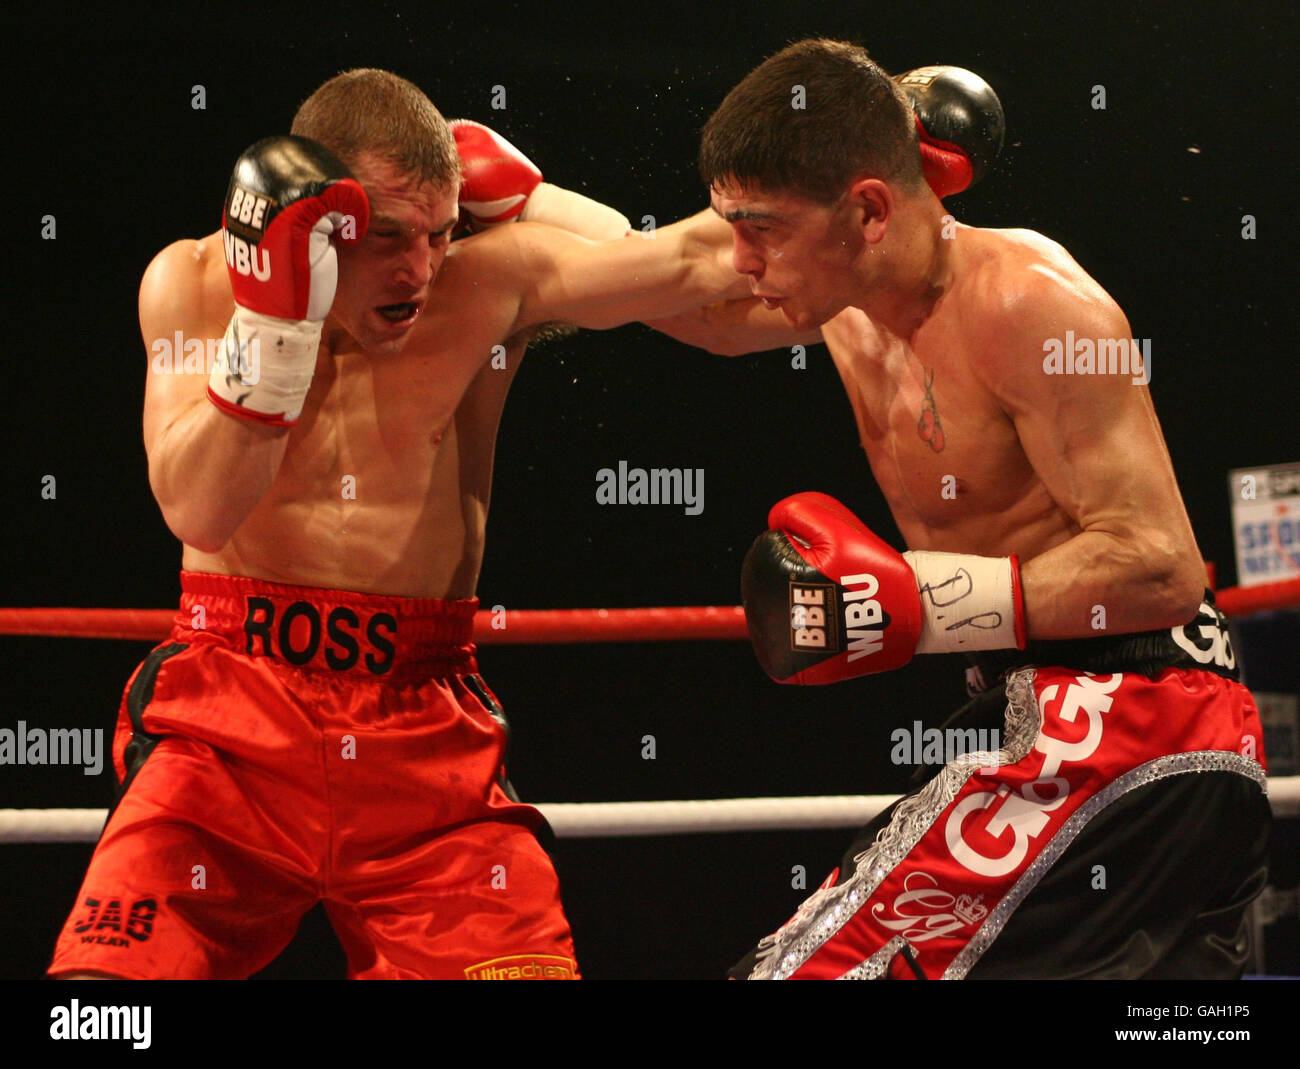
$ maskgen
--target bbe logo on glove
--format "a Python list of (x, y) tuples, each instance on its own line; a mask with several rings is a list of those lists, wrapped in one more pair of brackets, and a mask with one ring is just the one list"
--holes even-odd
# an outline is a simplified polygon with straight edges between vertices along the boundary
[(268, 207), (275, 203), (268, 197), (262, 196), (235, 183), (230, 190), (230, 200), (226, 209), (226, 226), (249, 241), (255, 242), (260, 240), (263, 232)]
[(791, 650), (822, 650), (837, 644), (833, 628), (835, 617), (827, 614), (827, 605), (833, 602), (834, 587), (829, 584), (808, 584), (791, 582), (789, 596), (792, 639)]
[[(889, 623), (879, 601), (874, 598), (880, 587), (877, 578), (869, 573), (841, 577), (839, 585), (791, 582), (789, 594), (793, 651), (848, 651), (847, 661), (852, 662), (882, 650), (883, 630)], [(842, 616), (846, 642), (842, 643), (836, 628), (837, 621)]]
[[(864, 574), (842, 577), (838, 588), (833, 584), (812, 584), (791, 582), (789, 593), (791, 622), (791, 650), (796, 651), (839, 652), (847, 649), (849, 662), (880, 651), (882, 647), (883, 631), (888, 622), (880, 603), (872, 597), (880, 588), (875, 575)], [(843, 616), (846, 643), (842, 643), (836, 630), (837, 616)], [(837, 598), (837, 589), (844, 592)]]
[(253, 277), (260, 281), (268, 281), (271, 276), (271, 263), (269, 251), (257, 247), (263, 236), (265, 226), (273, 206), (278, 209), (278, 205), (272, 199), (232, 183), (224, 216), (223, 237), (226, 261), (229, 267), (240, 275)]

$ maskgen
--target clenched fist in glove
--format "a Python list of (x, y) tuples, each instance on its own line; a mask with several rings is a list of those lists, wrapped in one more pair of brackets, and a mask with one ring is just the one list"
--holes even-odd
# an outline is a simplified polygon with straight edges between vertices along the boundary
[(208, 395), (214, 405), (231, 415), (277, 426), (290, 426), (299, 418), (313, 376), (323, 323), (334, 300), (338, 275), (336, 251), (330, 237), (346, 243), (361, 241), (369, 224), (369, 204), (364, 190), (340, 160), (318, 143), (301, 137), (279, 136), (258, 141), (240, 156), (229, 183), (222, 222), (224, 249), (236, 307), (226, 333), (222, 357), (210, 376)]
[(1025, 647), (1026, 633), (1017, 557), (997, 558), (926, 551), (898, 553), (869, 530), (843, 504), (821, 493), (803, 493), (781, 500), (769, 513), (770, 530), (757, 539), (746, 556), (742, 573), (742, 597), (751, 638), (761, 665), (778, 682), (806, 684), (827, 683), (902, 667), (916, 653), (938, 653)]

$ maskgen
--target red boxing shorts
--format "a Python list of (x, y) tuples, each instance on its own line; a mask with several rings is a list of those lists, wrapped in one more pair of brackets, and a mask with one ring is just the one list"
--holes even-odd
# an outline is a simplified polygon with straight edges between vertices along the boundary
[(545, 824), (538, 810), (517, 801), (505, 778), (506, 724), (497, 700), (478, 675), (471, 635), (477, 600), (408, 599), (276, 584), (247, 578), (181, 572), (182, 598), (170, 641), (156, 648), (132, 676), (122, 700), (112, 756), (122, 790), (99, 840), (75, 906), (59, 938), (49, 973), (99, 972), (127, 978), (244, 978), (268, 964), (288, 944), (306, 911), (321, 900), (343, 945), (351, 978), (575, 978), (578, 970), (553, 868), (535, 833)]
[(1244, 910), (1266, 881), (1269, 826), (1260, 718), (1248, 690), (1238, 683), (1201, 669), (1168, 668), (1151, 677), (1134, 671), (1095, 675), (1070, 668), (1024, 668), (1010, 672), (1004, 684), (973, 701), (948, 723), (959, 730), (994, 721), (1002, 732), (1000, 750), (969, 752), (951, 761), (865, 828), (837, 870), (788, 922), (731, 971), (733, 976), (757, 979), (878, 978), (1228, 978), (1240, 975), (1246, 959)]

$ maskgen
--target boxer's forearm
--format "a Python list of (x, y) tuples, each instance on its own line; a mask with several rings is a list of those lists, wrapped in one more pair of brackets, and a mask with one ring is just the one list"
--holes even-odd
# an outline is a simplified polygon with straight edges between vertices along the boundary
[(607, 329), (632, 322), (671, 316), (708, 302), (742, 296), (750, 292), (746, 279), (731, 268), (729, 248), (720, 245), (711, 219), (704, 212), (649, 234), (595, 244), (551, 228), (522, 223), (510, 228), (509, 240), (517, 243), (518, 254), (510, 258), (518, 272), (519, 308), (511, 334), (543, 322), (560, 321), (591, 329)]
[(818, 344), (823, 340), (819, 327), (811, 330), (793, 328), (779, 311), (766, 308), (756, 297), (743, 298), (714, 302), (672, 317), (649, 320), (646, 325), (677, 340), (718, 355), (734, 356), (802, 345)]
[(1021, 580), (1030, 639), (1067, 639), (1162, 629), (1183, 624), (1194, 617), (1205, 587), (1205, 571), (1194, 543), (1186, 545), (1185, 540), (1158, 530), (1111, 532), (1084, 531), (1059, 546), (1021, 564)]
[(270, 488), (285, 456), (290, 429), (243, 420), (224, 414), (203, 398), (182, 412), (154, 442), (149, 451), (149, 475), (151, 488), (169, 528), (184, 543), (206, 552), (215, 552), (227, 543), (242, 522)]

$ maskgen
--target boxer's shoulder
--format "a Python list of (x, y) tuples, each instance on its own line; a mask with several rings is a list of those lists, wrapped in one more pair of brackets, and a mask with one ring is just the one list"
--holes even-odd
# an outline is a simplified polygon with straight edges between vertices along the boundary
[(1016, 361), (1027, 352), (1041, 353), (1044, 339), (1071, 329), (1077, 336), (1106, 337), (1127, 331), (1125, 316), (1111, 296), (1081, 267), (1061, 244), (1027, 228), (999, 230), (963, 228), (958, 245), (954, 294), (963, 326), (983, 352), (999, 354)]
[(956, 269), (961, 289), (970, 299), (979, 301), (990, 314), (1002, 310), (1019, 311), (1044, 299), (1070, 299), (1080, 302), (1114, 304), (1108, 294), (1077, 262), (1061, 244), (1037, 232), (1026, 229), (998, 229), (962, 228), (958, 235)]
[(547, 222), (533, 221), (516, 221), (456, 240), (449, 251), (448, 262), (455, 256), (464, 269), (484, 270), (491, 269), (511, 284), (526, 283), (535, 279), (537, 275), (553, 268), (554, 260), (558, 253), (578, 247), (597, 245), (619, 240), (615, 238), (605, 238), (598, 241)]
[(140, 287), (140, 316), (162, 316), (177, 319), (228, 319), (233, 305), (233, 297), (226, 269), (220, 231), (200, 239), (181, 239), (166, 246), (156, 255), (145, 270)]
[(527, 251), (521, 247), (515, 231), (531, 228), (529, 224), (509, 224), (461, 238), (451, 244), (439, 272), (435, 285), (436, 295), (441, 299), (454, 301), (472, 313), (483, 310), (493, 303), (516, 299), (522, 291), (530, 265)]

